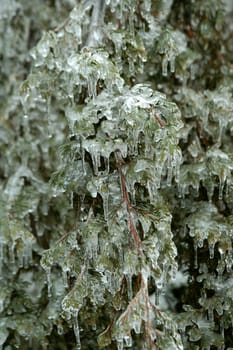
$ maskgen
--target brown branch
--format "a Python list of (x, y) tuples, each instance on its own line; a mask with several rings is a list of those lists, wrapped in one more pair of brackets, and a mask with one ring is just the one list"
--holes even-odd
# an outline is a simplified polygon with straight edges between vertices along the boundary
[[(138, 276), (139, 277), (140, 275), (141, 281), (141, 286), (139, 290), (133, 299), (132, 299), (127, 308), (119, 318), (119, 322), (124, 322), (126, 319), (134, 309), (136, 304), (138, 303), (140, 297), (142, 296), (146, 303), (146, 318), (145, 323), (146, 335), (148, 339), (149, 343), (149, 350), (153, 350), (154, 346), (156, 346), (154, 342), (154, 336), (152, 335), (152, 331), (156, 333), (158, 336), (162, 335), (160, 331), (154, 327), (150, 321), (150, 308), (155, 305), (151, 303), (149, 295), (148, 290), (147, 282), (140, 272)], [(154, 306), (154, 310), (160, 314), (160, 310), (155, 307)]]
[(143, 291), (143, 290), (141, 287), (140, 289), (135, 296), (131, 301), (129, 304), (127, 308), (121, 316), (120, 315), (119, 321), (123, 322), (128, 316), (132, 311), (133, 310), (135, 305), (138, 301), (139, 297), (142, 295)]
[(69, 20), (69, 17), (67, 17), (63, 22), (54, 29), (54, 32), (57, 33), (58, 32), (66, 26)]
[(127, 189), (126, 183), (126, 179), (124, 174), (122, 170), (122, 163), (119, 157), (115, 151), (115, 154), (117, 165), (118, 170), (120, 178), (123, 201), (125, 202), (129, 218), (129, 228), (134, 240), (136, 246), (141, 254), (141, 240), (136, 228), (133, 218), (131, 210), (132, 210), (132, 207), (130, 201), (129, 195)]
[(157, 122), (158, 122), (161, 127), (165, 127), (167, 125), (165, 121), (161, 119), (161, 118), (158, 114), (154, 114), (154, 117)]
[[(144, 298), (146, 305), (145, 304), (146, 310), (146, 318), (145, 323), (146, 335), (148, 339), (149, 345), (149, 350), (153, 350), (155, 346), (153, 332), (159, 335), (162, 333), (153, 326), (150, 321), (150, 310), (153, 306), (154, 311), (160, 313), (160, 310), (158, 309), (151, 303), (148, 291), (147, 278), (140, 272), (137, 277), (141, 284), (140, 288), (137, 293), (131, 301), (125, 311), (123, 312), (118, 321), (120, 322), (124, 322), (134, 309), (136, 304), (139, 302), (140, 297)], [(135, 225), (134, 220), (132, 213), (132, 208), (126, 183), (126, 178), (122, 168), (123, 161), (119, 152), (115, 152), (115, 156), (121, 184), (121, 189), (123, 201), (126, 205), (128, 215), (129, 219), (129, 228), (133, 238), (135, 244), (138, 250), (139, 254), (142, 254), (141, 241), (139, 234)], [(164, 126), (167, 124), (155, 115), (155, 118), (160, 125), (160, 126)]]

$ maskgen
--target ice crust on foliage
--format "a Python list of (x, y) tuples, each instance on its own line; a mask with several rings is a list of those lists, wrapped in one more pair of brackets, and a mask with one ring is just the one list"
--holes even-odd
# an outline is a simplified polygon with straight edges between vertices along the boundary
[[(77, 349), (115, 347), (119, 350), (126, 348), (155, 349), (224, 348), (224, 337), (232, 326), (232, 201), (232, 68), (226, 57), (232, 45), (231, 32), (224, 28), (224, 41), (221, 37), (224, 6), (229, 18), (231, 9), (225, 3), (212, 0), (192, 2), (188, 5), (173, 1), (106, 0), (56, 1), (51, 6), (36, 0), (32, 9), (29, 4), (11, 1), (0, 6), (1, 57), (1, 96), (8, 96), (1, 105), (0, 158), (0, 234), (0, 310), (1, 316), (0, 347), (9, 348), (25, 346), (36, 349), (38, 342), (45, 350), (50, 347), (49, 341), (57, 331), (62, 346), (67, 346), (62, 336), (73, 329)], [(168, 287), (172, 284), (180, 293), (181, 311), (177, 312), (176, 307), (161, 307), (163, 301), (168, 306)], [(178, 269), (185, 270), (188, 281), (174, 285)], [(29, 51), (30, 46), (31, 70), (29, 75)], [(50, 20), (45, 24), (48, 9)], [(37, 34), (45, 26), (45, 32)]]
[[(90, 195), (95, 199), (102, 198), (102, 215), (95, 216), (91, 210), (82, 218), (77, 234), (84, 240), (80, 249), (83, 253), (79, 257), (82, 271), (74, 272), (72, 267), (68, 272), (77, 276), (76, 284), (70, 293), (63, 299), (62, 306), (64, 311), (73, 317), (74, 332), (79, 345), (79, 334), (77, 326), (78, 313), (82, 319), (82, 309), (88, 296), (95, 305), (106, 302), (105, 294), (107, 289), (113, 297), (117, 295), (121, 284), (122, 276), (126, 276), (128, 298), (134, 302), (134, 293), (133, 278), (143, 271), (141, 267), (150, 264), (153, 271), (142, 278), (147, 285), (148, 276), (153, 276), (156, 285), (164, 285), (169, 277), (171, 267), (175, 265), (176, 248), (173, 243), (156, 255), (156, 247), (153, 241), (156, 230), (169, 242), (172, 236), (170, 228), (171, 219), (170, 215), (162, 214), (164, 222), (154, 226), (142, 214), (139, 218), (137, 213), (128, 213), (127, 204), (122, 203), (122, 185), (131, 193), (132, 201), (136, 203), (136, 185), (141, 184), (148, 190), (150, 203), (156, 208), (159, 196), (157, 190), (163, 186), (163, 180), (170, 185), (174, 176), (178, 182), (181, 155), (178, 145), (177, 133), (182, 126), (179, 110), (175, 104), (168, 101), (165, 95), (152, 89), (149, 84), (138, 83), (130, 87), (124, 82), (119, 69), (119, 61), (111, 61), (108, 53), (101, 49), (86, 46), (79, 52), (70, 52), (68, 58), (64, 58), (64, 64), (56, 67), (59, 72), (69, 79), (69, 86), (63, 86), (62, 91), (57, 84), (57, 93), (61, 96), (69, 96), (70, 102), (64, 112), (67, 119), (70, 135), (76, 139), (76, 149), (68, 148), (70, 153), (69, 166), (77, 167), (77, 157), (83, 166), (77, 168), (82, 174), (83, 187), (79, 190), (86, 196)], [(65, 242), (58, 247), (45, 252), (41, 263), (47, 274), (48, 294), (52, 297), (51, 271), (55, 263), (60, 265), (64, 274), (71, 263)], [(127, 328), (127, 332), (122, 335), (116, 327), (114, 338), (116, 339), (118, 348), (132, 345), (131, 329), (140, 334), (142, 318), (147, 319), (145, 308), (151, 308), (151, 305), (138, 306), (141, 311), (136, 315), (129, 313), (129, 321), (122, 326)], [(145, 236), (143, 243), (146, 250), (141, 257), (135, 252), (126, 253), (126, 236), (130, 240), (132, 219), (137, 226), (141, 222)], [(49, 44), (46, 37), (42, 38), (40, 43), (33, 53), (36, 68), (43, 65), (50, 70), (54, 66), (47, 52), (42, 59), (41, 49), (54, 43), (59, 51), (60, 39), (52, 36)], [(52, 181), (57, 187), (58, 191), (64, 189), (64, 181), (59, 186), (57, 182), (61, 174), (65, 175), (66, 192), (69, 188), (73, 175), (65, 169), (56, 173)], [(112, 170), (112, 165), (120, 160), (124, 163), (127, 157), (132, 157), (133, 164), (123, 165), (121, 178), (119, 178), (119, 169)], [(85, 88), (87, 92), (85, 103), (76, 105), (75, 101)], [(91, 263), (100, 276), (95, 278), (89, 274), (87, 266)], [(158, 260), (166, 253), (166, 260), (160, 265)], [(149, 301), (147, 286), (142, 293)], [(110, 268), (117, 262), (115, 273)], [(29, 91), (34, 89), (29, 79)], [(56, 256), (51, 263), (48, 256)], [(106, 242), (110, 234), (111, 242)], [(169, 143), (164, 141), (169, 136)], [(101, 335), (99, 342), (104, 341)], [(160, 124), (164, 117), (164, 125)], [(36, 92), (41, 86), (36, 86)], [(136, 305), (141, 302), (135, 300)], [(118, 51), (123, 49), (118, 46)], [(116, 39), (113, 38), (116, 47)], [(50, 93), (44, 90), (44, 94)], [(104, 231), (100, 228), (104, 225)]]

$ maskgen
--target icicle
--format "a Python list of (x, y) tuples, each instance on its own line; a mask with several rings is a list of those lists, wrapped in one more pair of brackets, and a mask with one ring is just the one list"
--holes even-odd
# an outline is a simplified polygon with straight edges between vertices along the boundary
[(106, 222), (108, 220), (109, 206), (109, 193), (108, 188), (106, 189), (103, 190), (105, 191), (101, 191), (100, 194), (102, 198), (103, 202), (104, 218)]
[(232, 267), (233, 263), (232, 258), (229, 254), (229, 251), (228, 254), (226, 258), (226, 269), (229, 274), (232, 270)]
[(128, 299), (130, 302), (133, 298), (133, 294), (132, 283), (132, 276), (127, 274), (126, 277), (127, 283), (127, 287)]
[(60, 325), (57, 325), (57, 331), (59, 335), (65, 334), (64, 333), (64, 331), (62, 325), (58, 324)]
[(32, 263), (33, 260), (32, 255), (32, 246), (31, 242), (27, 242), (25, 247), (23, 255), (24, 255), (24, 257), (25, 267), (29, 267)]
[(73, 190), (70, 194), (70, 208), (73, 209)]
[(92, 163), (93, 165), (94, 174), (97, 175), (99, 174), (99, 170), (98, 170), (101, 164), (100, 161), (100, 155), (98, 151), (97, 152), (93, 150), (93, 152), (91, 152)]
[(198, 238), (197, 245), (200, 249), (201, 248), (203, 247), (203, 242), (204, 244), (203, 239), (200, 238), (199, 240)]
[(194, 245), (194, 268), (197, 269), (198, 267), (198, 259), (197, 254), (198, 254), (197, 250), (198, 248), (196, 243), (194, 243), (193, 247)]
[(191, 237), (195, 237), (195, 230), (193, 226), (189, 225), (189, 236)]
[(22, 95), (20, 97), (20, 101), (23, 108), (23, 110), (26, 117), (28, 114), (28, 108), (29, 104), (30, 104), (28, 100), (30, 97), (30, 90), (28, 86), (26, 86), (27, 84), (27, 82), (24, 86), (24, 82), (21, 88), (22, 90)]
[(2, 270), (4, 262), (4, 243), (0, 242), (0, 280), (2, 276)]
[(128, 154), (128, 148), (127, 143), (122, 143), (122, 141), (120, 140), (115, 140), (115, 144), (118, 145), (119, 145), (119, 149), (123, 158), (126, 158)]
[(152, 7), (151, 2), (151, 0), (148, 0), (144, 2), (143, 5), (144, 8), (143, 8), (147, 14), (148, 13), (151, 11), (151, 5)]
[(214, 188), (215, 188), (213, 184), (210, 182), (205, 184), (207, 191), (208, 200), (211, 201), (214, 193)]
[(214, 320), (214, 312), (213, 307), (208, 306), (208, 312), (207, 310), (208, 314), (208, 320), (211, 322), (215, 321)]
[(161, 294), (159, 289), (157, 288), (155, 292), (155, 302), (154, 300), (155, 305), (159, 305), (160, 301), (160, 294)]
[(0, 312), (3, 312), (4, 310), (4, 299), (0, 299)]
[(112, 35), (112, 39), (114, 43), (116, 55), (116, 57), (119, 64), (121, 60), (121, 56), (122, 40), (122, 34), (118, 33), (113, 33)]
[(195, 75), (196, 71), (194, 66), (195, 65), (191, 64), (190, 69), (190, 79), (193, 80), (195, 79)]
[[(30, 130), (29, 121), (29, 117), (26, 113), (23, 117), (23, 125), (24, 133), (27, 138), (30, 138)], [(23, 157), (26, 155), (22, 154)]]
[(130, 336), (126, 336), (124, 337), (125, 345), (128, 347), (132, 347), (132, 337)]
[(177, 264), (173, 264), (175, 265), (172, 265), (171, 270), (171, 279), (174, 280), (176, 279), (177, 273)]
[(113, 281), (114, 281), (113, 279), (112, 272), (111, 272), (107, 270), (105, 270), (104, 275), (106, 279), (107, 283), (107, 287), (111, 294), (115, 293), (114, 292), (114, 288)]
[(73, 327), (76, 340), (76, 349), (79, 350), (81, 349), (80, 332), (79, 329), (78, 318), (78, 314), (79, 310), (75, 309), (73, 311), (72, 309), (73, 323)]
[(150, 181), (148, 179), (147, 184), (147, 191), (148, 189), (150, 203), (153, 203), (157, 192), (156, 189)]
[(97, 81), (91, 77), (89, 77), (87, 81), (88, 91), (89, 96), (92, 97), (93, 97), (93, 100), (96, 96), (96, 89)]
[(134, 73), (134, 63), (133, 59), (130, 59), (129, 62), (129, 72), (132, 76)]
[(51, 268), (49, 267), (42, 267), (45, 269), (47, 280), (47, 285), (48, 297), (50, 298), (52, 295), (51, 291), (52, 287), (51, 276)]
[(224, 187), (226, 180), (226, 175), (224, 170), (223, 169), (221, 176), (219, 176), (219, 200), (222, 200), (223, 198), (223, 193)]
[(130, 153), (134, 155), (135, 156), (139, 155), (138, 154), (138, 143), (139, 145), (138, 141), (139, 133), (137, 129), (136, 130), (132, 130), (133, 143), (130, 148)]
[(129, 191), (130, 195), (131, 202), (134, 206), (135, 205), (136, 197), (135, 199), (136, 193), (135, 186), (136, 180), (132, 179), (129, 179), (127, 182), (127, 187)]
[(168, 60), (167, 56), (165, 56), (162, 61), (162, 75), (166, 77), (168, 74)]
[(225, 254), (224, 254), (220, 252), (220, 256), (221, 258), (218, 262), (217, 268), (216, 268), (218, 275), (219, 278), (221, 279), (223, 275), (225, 268)]
[(214, 257), (214, 253), (215, 243), (213, 243), (209, 242), (208, 246), (209, 244), (209, 253), (210, 259), (213, 259)]
[(109, 155), (108, 157), (104, 157), (105, 169), (106, 174), (109, 174)]
[(66, 117), (68, 122), (69, 128), (71, 132), (70, 136), (71, 136), (75, 135), (74, 126), (77, 119), (78, 119), (77, 112), (71, 108), (69, 108), (68, 110), (67, 108)]
[(162, 279), (159, 279), (156, 283), (157, 290), (159, 290), (160, 295), (163, 288), (164, 284), (164, 283)]
[(69, 271), (70, 270), (63, 270), (62, 273), (63, 281), (65, 289), (69, 287), (68, 283), (67, 274)]
[(172, 183), (172, 179), (173, 169), (171, 164), (168, 164), (167, 169), (167, 186), (170, 187)]
[(83, 147), (83, 140), (81, 136), (80, 135), (80, 139), (79, 141), (80, 145), (80, 149), (82, 164), (82, 169), (85, 176), (86, 174), (85, 159), (85, 149)]
[(180, 181), (180, 164), (176, 164), (174, 170), (174, 175), (175, 181), (178, 185)]
[(134, 11), (130, 10), (132, 11), (129, 11), (129, 30), (132, 35), (134, 35)]
[(134, 320), (133, 324), (132, 322), (132, 327), (134, 330), (136, 334), (140, 334), (141, 330), (141, 319), (137, 319), (139, 320)]
[[(10, 260), (13, 266), (15, 263), (15, 251), (16, 241), (13, 241), (9, 248)], [(1, 268), (0, 270), (1, 272)]]
[(119, 0), (119, 7), (120, 5), (119, 16), (120, 22), (124, 28), (125, 16), (123, 14), (123, 0)]
[(170, 57), (170, 69), (171, 73), (175, 73), (175, 56), (171, 56), (173, 57)]
[(51, 103), (51, 97), (48, 97), (47, 102), (47, 110), (48, 126), (48, 137), (51, 138), (53, 133), (54, 128), (53, 127), (51, 120), (51, 109), (50, 111)]
[(117, 350), (123, 350), (124, 348), (123, 339), (122, 338), (118, 338), (117, 341)]
[(19, 253), (21, 253), (18, 257), (18, 264), (19, 268), (23, 268), (24, 266), (24, 257), (22, 252)]

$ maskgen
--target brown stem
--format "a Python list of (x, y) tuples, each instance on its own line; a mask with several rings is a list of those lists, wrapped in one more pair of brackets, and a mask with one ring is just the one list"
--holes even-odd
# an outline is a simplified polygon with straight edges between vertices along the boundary
[(54, 29), (54, 32), (57, 33), (58, 32), (66, 26), (69, 20), (69, 17), (67, 17), (61, 24)]
[(131, 213), (132, 208), (129, 197), (128, 190), (127, 192), (126, 180), (125, 176), (122, 170), (122, 163), (117, 153), (115, 153), (118, 170), (120, 178), (123, 201), (125, 202), (129, 218), (129, 228), (134, 240), (135, 244), (141, 254), (141, 240), (138, 233), (133, 219), (132, 212)]

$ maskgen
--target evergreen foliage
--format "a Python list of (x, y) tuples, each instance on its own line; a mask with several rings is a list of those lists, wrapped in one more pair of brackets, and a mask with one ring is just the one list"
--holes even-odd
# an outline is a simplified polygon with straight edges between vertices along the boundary
[(233, 252), (232, 247), (233, 225), (233, 154), (232, 150), (233, 122), (233, 29), (232, 25), (233, 7), (231, 1), (204, 0), (32, 0), (0, 0), (0, 125), (0, 349), (43, 350), (93, 349), (178, 350), (186, 349), (221, 350), (233, 348)]

